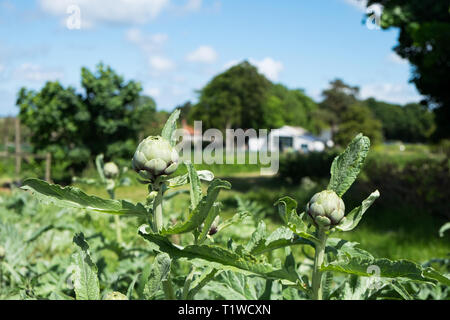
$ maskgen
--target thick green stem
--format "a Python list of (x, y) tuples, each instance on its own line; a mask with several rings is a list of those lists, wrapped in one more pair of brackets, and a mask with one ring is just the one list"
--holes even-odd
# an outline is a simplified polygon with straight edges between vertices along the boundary
[[(116, 215), (114, 216), (116, 233), (116, 238), (119, 243), (122, 243), (122, 236), (120, 222), (120, 217)], [(115, 190), (113, 189), (107, 189), (111, 199), (115, 199)]]
[(318, 230), (318, 240), (319, 240), (316, 244), (315, 248), (314, 267), (312, 277), (312, 299), (317, 300), (322, 300), (323, 296), (322, 295), (322, 272), (319, 270), (324, 261), (325, 250), (326, 244), (327, 236), (323, 230)]
[(172, 284), (169, 276), (167, 280), (166, 281), (162, 281), (162, 285), (166, 300), (176, 300), (176, 298)]
[(163, 188), (161, 185), (157, 191), (159, 191), (158, 192), (154, 200), (153, 205), (153, 224), (154, 232), (158, 233), (162, 229), (163, 223), (162, 205), (163, 199)]

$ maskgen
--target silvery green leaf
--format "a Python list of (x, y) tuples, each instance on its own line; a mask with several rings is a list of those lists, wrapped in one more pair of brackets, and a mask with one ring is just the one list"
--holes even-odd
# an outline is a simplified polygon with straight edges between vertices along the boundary
[(218, 270), (213, 268), (207, 267), (206, 269), (202, 271), (200, 275), (196, 278), (192, 282), (190, 285), (190, 289), (188, 292), (187, 296), (187, 300), (191, 300), (194, 299), (195, 295), (212, 280), (216, 276), (222, 272)]
[(219, 295), (224, 299), (229, 300), (258, 300), (264, 292), (266, 282), (262, 279), (258, 277), (247, 277), (242, 274), (229, 271), (226, 271), (221, 273), (217, 280), (209, 283), (207, 287), (211, 291)]
[(406, 260), (391, 260), (383, 258), (379, 258), (356, 256), (352, 256), (346, 253), (338, 255), (336, 260), (323, 264), (320, 271), (332, 271), (346, 273), (365, 277), (369, 277), (373, 275), (373, 269), (375, 268), (379, 270), (378, 276), (384, 278), (397, 278), (406, 279), (418, 282), (423, 282), (434, 283), (434, 280), (450, 286), (450, 279), (431, 268), (424, 268), (413, 262)]
[(296, 210), (297, 202), (293, 199), (287, 196), (280, 199), (274, 204), (278, 206), (279, 213), (281, 218), (294, 233), (303, 238), (314, 242), (319, 240), (316, 237), (308, 231), (308, 226), (305, 221), (305, 214), (304, 212), (298, 215)]
[(215, 202), (212, 207), (203, 223), (202, 229), (197, 239), (198, 243), (202, 243), (205, 240), (208, 233), (216, 217), (219, 215), (220, 211), (220, 204), (219, 202)]
[(363, 136), (360, 132), (352, 141), (348, 146), (345, 151), (334, 159), (330, 170), (331, 176), (327, 189), (335, 191), (337, 195), (341, 197), (355, 181), (359, 173), (370, 148), (370, 142), (369, 137)]
[(448, 230), (450, 230), (450, 222), (445, 223), (439, 230), (439, 233), (440, 237), (443, 237), (445, 232)]
[(250, 240), (245, 247), (246, 251), (250, 252), (261, 243), (264, 244), (266, 240), (267, 233), (265, 221), (261, 220), (252, 235)]
[(178, 119), (180, 114), (180, 110), (176, 109), (169, 117), (164, 126), (162, 130), (161, 136), (165, 139), (170, 142), (170, 143), (173, 148), (176, 144), (176, 142), (173, 135), (176, 129), (176, 122)]
[[(171, 188), (179, 187), (189, 183), (189, 175), (187, 172), (186, 174), (180, 175), (167, 180), (166, 181), (168, 187)], [(213, 180), (214, 179), (214, 175), (211, 171), (207, 170), (198, 170), (197, 173), (199, 179), (205, 181), (209, 182)]]
[(161, 235), (150, 232), (146, 227), (142, 226), (139, 230), (139, 234), (145, 239), (152, 243), (154, 250), (167, 253), (174, 259), (183, 258), (200, 262), (203, 261), (205, 265), (220, 270), (229, 270), (246, 274), (252, 274), (261, 276), (265, 278), (278, 279), (284, 279), (292, 283), (296, 283), (298, 279), (297, 275), (290, 273), (282, 267), (276, 267), (268, 263), (263, 259), (259, 259), (247, 253), (243, 250), (232, 251), (215, 245), (189, 245), (185, 247), (176, 246), (170, 242), (167, 238)]
[(413, 298), (406, 289), (400, 281), (393, 280), (389, 285), (404, 299), (407, 300), (413, 300)]
[(221, 223), (219, 225), (217, 229), (218, 232), (234, 224), (240, 223), (244, 221), (250, 214), (249, 212), (239, 212), (235, 214), (231, 217), (232, 218), (227, 219)]
[(287, 227), (282, 226), (278, 228), (274, 231), (268, 236), (261, 241), (260, 241), (251, 249), (250, 253), (255, 255), (264, 253), (273, 250), (285, 247), (288, 247), (296, 245), (308, 245), (315, 246), (312, 242), (296, 235), (292, 230)]
[(102, 154), (98, 154), (95, 161), (96, 165), (96, 168), (102, 182), (105, 182), (104, 169), (104, 155)]
[(106, 213), (119, 215), (138, 216), (147, 216), (148, 212), (142, 204), (134, 204), (124, 200), (116, 200), (104, 199), (94, 196), (90, 196), (86, 194), (78, 188), (69, 186), (63, 187), (54, 184), (50, 184), (41, 180), (32, 178), (24, 180), (22, 189), (32, 191), (34, 195), (44, 202), (49, 202), (62, 207), (76, 208), (90, 210), (102, 213)]
[(219, 179), (214, 179), (211, 183), (208, 188), (207, 194), (202, 198), (198, 204), (189, 214), (186, 220), (175, 225), (161, 230), (161, 235), (167, 235), (184, 233), (192, 231), (197, 229), (204, 221), (207, 217), (221, 189), (230, 189), (231, 187), (230, 183)]
[(73, 241), (79, 248), (76, 253), (72, 257), (72, 268), (73, 266), (72, 278), (77, 300), (100, 300), (100, 295), (99, 282), (97, 274), (97, 267), (91, 259), (89, 252), (89, 247), (82, 233), (74, 235)]
[(157, 293), (164, 281), (168, 281), (168, 277), (170, 272), (171, 264), (171, 259), (168, 254), (164, 253), (160, 253), (155, 257), (149, 277), (144, 289), (144, 295), (147, 300), (153, 299)]
[(345, 219), (335, 228), (341, 231), (348, 231), (352, 230), (357, 226), (361, 219), (363, 215), (366, 211), (380, 195), (379, 191), (377, 190), (376, 190), (365, 199), (360, 206), (352, 210), (349, 214), (345, 216)]

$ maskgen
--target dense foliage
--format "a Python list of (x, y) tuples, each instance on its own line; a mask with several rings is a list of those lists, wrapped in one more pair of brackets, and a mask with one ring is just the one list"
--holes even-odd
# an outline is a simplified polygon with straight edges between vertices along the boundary
[[(59, 206), (134, 218), (139, 226), (139, 235), (148, 242), (148, 250), (137, 251), (133, 258), (120, 248), (126, 244), (110, 243), (108, 247), (119, 256), (118, 264), (125, 263), (129, 266), (121, 269), (122, 273), (105, 288), (99, 275), (104, 276), (105, 264), (93, 259), (88, 239), (81, 233), (76, 233), (73, 240), (77, 248), (70, 262), (71, 278), (76, 299), (161, 299), (228, 298), (232, 296), (245, 299), (406, 299), (430, 297), (428, 285), (439, 289), (433, 297), (446, 298), (450, 279), (429, 264), (422, 265), (406, 260), (391, 260), (376, 257), (359, 247), (358, 243), (332, 237), (334, 231), (347, 232), (357, 227), (364, 214), (380, 194), (376, 189), (354, 210), (344, 209), (343, 195), (347, 192), (358, 176), (370, 147), (370, 140), (359, 133), (345, 150), (334, 159), (330, 170), (331, 176), (326, 190), (311, 198), (304, 213), (297, 213), (297, 201), (287, 196), (275, 202), (283, 225), (272, 232), (268, 231), (260, 213), (256, 213), (252, 218), (256, 226), (248, 241), (239, 244), (224, 233), (224, 229), (242, 228), (245, 218), (253, 212), (242, 211), (225, 220), (221, 215), (221, 204), (218, 200), (219, 193), (231, 188), (230, 182), (215, 178), (210, 171), (197, 171), (190, 162), (183, 163), (188, 173), (173, 176), (171, 172), (154, 175), (145, 182), (149, 190), (145, 202), (132, 203), (125, 200), (110, 200), (88, 195), (77, 188), (54, 185), (35, 179), (26, 180), (24, 189), (32, 191), (39, 199)], [(162, 205), (183, 194), (186, 185), (190, 196), (187, 213), (176, 214)], [(175, 141), (172, 135), (178, 113), (174, 112), (162, 130), (161, 137), (173, 146)], [(314, 250), (314, 258), (300, 262), (291, 251), (295, 245)], [(133, 268), (139, 267), (140, 258), (152, 252), (157, 253), (152, 264), (145, 264), (141, 273), (132, 272)], [(52, 298), (67, 299), (68, 295), (62, 292), (60, 282), (50, 294)], [(16, 275), (8, 270), (6, 277), (7, 287), (14, 290), (10, 280)], [(54, 226), (48, 226), (28, 238), (36, 239)], [(278, 248), (285, 252), (279, 259), (268, 259)], [(154, 172), (155, 168), (147, 166), (136, 171)], [(146, 156), (152, 158), (156, 163), (159, 156), (150, 152)], [(201, 184), (202, 180), (210, 183), (205, 193)], [(32, 285), (20, 293), (25, 297), (31, 291)], [(11, 262), (11, 250), (7, 248), (7, 263)], [(18, 274), (15, 281), (21, 283), (22, 277)], [(370, 277), (374, 271), (376, 275), (375, 282)], [(241, 200), (240, 207), (246, 207)], [(446, 225), (440, 231), (445, 233)]]
[(441, 138), (450, 137), (450, 127), (447, 122), (450, 116), (450, 93), (448, 89), (448, 83), (450, 83), (450, 44), (448, 40), (450, 35), (449, 1), (423, 0), (369, 0), (366, 5), (381, 4), (383, 8), (381, 19), (381, 28), (388, 28), (394, 27), (399, 29), (398, 45), (394, 49), (399, 56), (409, 61), (413, 67), (413, 74), (411, 80), (416, 86), (420, 93), (426, 96), (431, 105), (437, 105), (435, 111), (437, 126), (436, 137)]
[(434, 114), (425, 106), (413, 103), (402, 106), (388, 103), (369, 98), (369, 99), (360, 102), (368, 107), (369, 107), (373, 114), (382, 124), (383, 137), (388, 140), (398, 140), (406, 142), (428, 142), (435, 130), (435, 125)]
[(19, 117), (24, 125), (32, 132), (31, 143), (35, 151), (50, 151), (55, 159), (54, 163), (61, 167), (58, 171), (65, 171), (70, 174), (67, 169), (72, 169), (76, 172), (80, 172), (95, 155), (102, 153), (107, 157), (129, 158), (134, 150), (134, 146), (145, 123), (155, 112), (155, 102), (150, 98), (140, 96), (141, 88), (140, 84), (132, 80), (127, 82), (109, 67), (99, 64), (95, 72), (82, 67), (81, 76), (81, 86), (85, 92), (78, 94), (73, 87), (64, 88), (59, 82), (47, 82), (39, 92), (22, 88), (18, 95), (17, 104), (20, 109)]
[(258, 72), (257, 68), (246, 61), (237, 65), (216, 76), (200, 91), (199, 102), (195, 105), (185, 104), (182, 109), (182, 118), (188, 118), (192, 120), (202, 120), (205, 127), (222, 129), (229, 128), (252, 128), (256, 129), (263, 128), (276, 128), (286, 125), (300, 126), (317, 133), (313, 111), (317, 109), (317, 104), (300, 90), (291, 90), (280, 84), (273, 84), (263, 75)]

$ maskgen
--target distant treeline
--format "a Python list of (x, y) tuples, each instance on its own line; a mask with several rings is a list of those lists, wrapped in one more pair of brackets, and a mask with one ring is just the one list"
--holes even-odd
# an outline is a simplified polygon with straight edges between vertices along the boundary
[[(271, 129), (285, 125), (300, 126), (317, 135), (324, 129), (330, 128), (335, 142), (339, 145), (345, 145), (357, 132), (363, 132), (375, 144), (385, 139), (412, 142), (423, 142), (429, 139), (435, 127), (433, 113), (421, 104), (396, 105), (370, 99), (362, 101), (358, 98), (359, 88), (351, 86), (338, 79), (331, 81), (329, 87), (322, 92), (323, 100), (317, 103), (301, 89), (290, 89), (282, 84), (271, 82), (246, 60), (216, 76), (200, 91), (197, 103), (188, 102), (176, 107), (181, 109), (181, 118), (191, 123), (195, 120), (202, 120), (204, 129), (212, 127), (220, 129), (233, 128)], [(83, 170), (98, 154), (103, 153), (106, 159), (122, 159), (128, 161), (135, 149), (137, 142), (149, 135), (157, 134), (168, 116), (168, 111), (156, 111), (156, 103), (151, 97), (143, 95), (140, 83), (133, 80), (126, 81), (111, 68), (100, 63), (94, 72), (84, 67), (81, 71), (81, 93), (72, 87), (64, 87), (58, 82), (47, 82), (41, 90), (36, 91), (23, 88), (19, 91), (17, 101), (21, 123), (27, 133), (23, 139), (33, 147), (35, 152), (52, 152), (55, 170), (69, 176)], [(11, 119), (0, 122), (0, 129), (6, 141), (11, 139)]]
[(378, 143), (386, 139), (391, 140), (400, 140), (408, 142), (423, 142), (428, 140), (435, 129), (433, 113), (424, 105), (416, 103), (408, 104), (404, 106), (378, 101), (372, 98), (363, 101), (358, 98), (360, 88), (344, 83), (341, 79), (336, 79), (330, 82), (330, 86), (322, 92), (323, 100), (318, 103), (306, 95), (302, 89), (290, 89), (283, 85), (272, 83), (253, 66), (249, 62), (245, 61), (214, 77), (199, 93), (199, 102), (193, 106), (190, 102), (180, 106), (186, 119), (191, 123), (195, 120), (203, 120), (203, 127), (220, 129), (231, 128), (278, 128), (284, 125), (300, 126), (316, 134), (320, 133), (324, 128), (331, 128), (334, 140), (339, 144), (346, 145), (357, 132), (362, 132), (371, 138), (374, 143)]

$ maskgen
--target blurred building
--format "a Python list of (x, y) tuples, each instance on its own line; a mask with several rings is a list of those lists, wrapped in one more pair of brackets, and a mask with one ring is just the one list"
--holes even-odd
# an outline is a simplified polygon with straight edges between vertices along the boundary
[(314, 151), (319, 152), (323, 151), (327, 147), (331, 147), (334, 145), (331, 139), (331, 134), (324, 131), (318, 136), (314, 136), (302, 127), (284, 126), (280, 128), (271, 130), (267, 138), (263, 137), (256, 137), (258, 138), (251, 137), (248, 141), (248, 147), (249, 151), (273, 150), (278, 146), (280, 152), (289, 151), (294, 151), (306, 153)]

